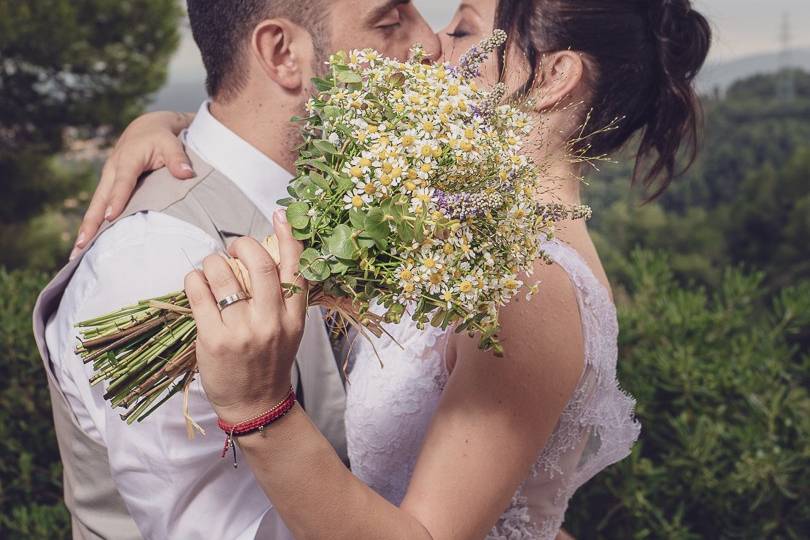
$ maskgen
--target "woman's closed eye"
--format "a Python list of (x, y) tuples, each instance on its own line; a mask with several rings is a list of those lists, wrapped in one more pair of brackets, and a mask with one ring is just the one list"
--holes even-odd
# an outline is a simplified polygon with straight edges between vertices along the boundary
[(461, 30), (457, 29), (452, 32), (445, 34), (449, 37), (456, 39), (461, 39), (467, 37), (471, 35), (470, 33), (463, 30)]

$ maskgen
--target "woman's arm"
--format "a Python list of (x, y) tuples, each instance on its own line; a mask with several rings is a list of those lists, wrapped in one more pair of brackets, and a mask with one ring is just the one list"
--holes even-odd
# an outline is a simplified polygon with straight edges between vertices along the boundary
[[(498, 358), (477, 349), (477, 339), (465, 338), (458, 340), (459, 357), (420, 455), (406, 498), (400, 508), (391, 505), (350, 473), (299, 407), (263, 432), (237, 440), (256, 477), (296, 538), (447, 539), (484, 537), (506, 507), (550, 435), (582, 372), (583, 352), (579, 316), (573, 291), (566, 275), (557, 267), (542, 267), (543, 292), (536, 303), (513, 303), (503, 312), (505, 358)], [(289, 387), (289, 373), (295, 351), (278, 347), (290, 331), (289, 313), (302, 324), (304, 308), (286, 306), (290, 299), (267, 305), (265, 300), (229, 307), (220, 316), (215, 300), (239, 289), (228, 266), (210, 260), (203, 276), (191, 274), (186, 286), (199, 327), (198, 358), (202, 382), (217, 413), (227, 422), (238, 422), (255, 416), (279, 401)], [(248, 266), (252, 281), (282, 299), (279, 283), (294, 281), (301, 247), (295, 243), (281, 215), (274, 221), (282, 248), (280, 271), (253, 240), (240, 240), (232, 251)]]
[(182, 145), (177, 137), (183, 130), (189, 126), (195, 115), (191, 113), (161, 112), (154, 112), (143, 115), (132, 122), (123, 133), (103, 167), (101, 179), (81, 224), (71, 259), (93, 238), (103, 222), (117, 218), (128, 202), (139, 178), (142, 174), (166, 166), (174, 176), (180, 179), (190, 179), (195, 175)]

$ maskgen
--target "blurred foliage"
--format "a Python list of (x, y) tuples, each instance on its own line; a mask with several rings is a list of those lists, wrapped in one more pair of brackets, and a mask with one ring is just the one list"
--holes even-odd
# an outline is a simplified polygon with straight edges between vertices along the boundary
[(594, 210), (592, 230), (609, 274), (619, 286), (627, 279), (627, 255), (637, 246), (668, 252), (677, 279), (684, 283), (692, 281), (716, 287), (724, 277), (720, 269), (728, 265), (739, 265), (766, 272), (766, 286), (783, 286), (797, 279), (810, 277), (810, 267), (806, 247), (810, 223), (807, 211), (810, 205), (810, 74), (799, 71), (793, 74), (797, 88), (797, 98), (786, 102), (775, 97), (780, 75), (758, 76), (735, 83), (724, 98), (704, 98), (706, 121), (699, 158), (692, 169), (674, 182), (669, 191), (655, 203), (642, 206), (638, 190), (629, 189), (630, 161), (621, 157), (618, 164), (606, 164), (584, 192)]
[(144, 109), (149, 95), (164, 85), (169, 57), (178, 44), (180, 5), (174, 0), (0, 0), (0, 237), (0, 453), (0, 538), (57, 539), (70, 537), (69, 517), (62, 503), (61, 473), (46, 382), (31, 331), (31, 313), (37, 294), (47, 281), (41, 270), (52, 271), (62, 264), (67, 254), (78, 218), (97, 177), (97, 165), (77, 161), (70, 153), (77, 142), (92, 153), (84, 141), (90, 140), (99, 146)]
[(3, 358), (0, 364), (0, 501), (0, 538), (53, 539), (68, 537), (69, 517), (62, 503), (61, 474), (48, 391), (41, 360), (34, 343), (31, 326), (31, 313), (38, 293), (48, 280), (45, 274), (29, 271), (8, 272), (0, 268), (0, 343)]
[(637, 414), (643, 426), (641, 438), (631, 457), (608, 469), (580, 491), (570, 505), (566, 526), (580, 539), (726, 539), (807, 538), (810, 526), (810, 406), (810, 280), (769, 295), (761, 273), (747, 274), (735, 269), (722, 272), (720, 286), (712, 290), (678, 285), (667, 257), (635, 250), (628, 264), (628, 298), (620, 308), (620, 377), (623, 387), (638, 399)]
[(62, 167), (54, 158), (73, 139), (96, 139), (103, 144), (106, 133), (115, 133), (143, 110), (149, 96), (164, 84), (169, 57), (178, 45), (180, 6), (176, 0), (0, 0), (0, 179), (4, 196), (0, 200), (0, 265), (21, 266), (18, 254), (6, 253), (29, 221), (87, 187), (87, 174), (66, 174), (72, 169)]

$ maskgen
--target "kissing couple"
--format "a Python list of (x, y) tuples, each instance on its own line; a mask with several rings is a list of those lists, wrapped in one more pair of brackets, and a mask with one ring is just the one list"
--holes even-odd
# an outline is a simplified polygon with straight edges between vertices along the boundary
[[(543, 285), (532, 301), (513, 302), (501, 311), (503, 359), (478, 348), (476, 338), (431, 327), (420, 329), (409, 319), (388, 326), (384, 337), (359, 340), (350, 352), (348, 382), (341, 375), (346, 340), (332, 339), (318, 308), (307, 309), (305, 290), (286, 295), (280, 284), (294, 282), (302, 249), (278, 204), (293, 176), (301, 134), (289, 119), (301, 113), (330, 52), (371, 47), (390, 57), (405, 58), (412, 44), (420, 42), (434, 61), (451, 63), (497, 28), (506, 31), (510, 39), (482, 68), (481, 85), (506, 84), (508, 99), (524, 100), (539, 121), (525, 152), (540, 163), (553, 201), (579, 205), (582, 160), (616, 152), (632, 139), (640, 141), (632, 181), (644, 184), (652, 199), (664, 192), (678, 171), (675, 160), (683, 148), (696, 152), (697, 101), (693, 83), (712, 42), (708, 22), (685, 0), (464, 0), (449, 27), (435, 36), (409, 0), (187, 0), (190, 24), (207, 72), (208, 100), (194, 116), (162, 112), (139, 118), (127, 129), (109, 160), (70, 261), (42, 293), (34, 312), (35, 334), (48, 376), (74, 539), (225, 539), (348, 538), (555, 540), (560, 532), (570, 498), (583, 483), (629, 454), (640, 432), (632, 398), (621, 390), (616, 376), (618, 324), (610, 286), (584, 222), (566, 221), (543, 247), (553, 264), (538, 261), (534, 272)], [(185, 285), (199, 330), (197, 358), (200, 375), (186, 399), (178, 394), (142, 424), (126, 425), (104, 400), (102, 388), (90, 386), (91, 369), (75, 353), (77, 322)], [(222, 454), (222, 426), (246, 425), (259, 419), (261, 427), (234, 439), (245, 462), (236, 469)], [(241, 259), (253, 282), (253, 298), (246, 298), (222, 251)], [(273, 260), (255, 239), (274, 232), (280, 241), (280, 260)], [(206, 434), (188, 442), (184, 407)], [(595, 129), (590, 137), (580, 137), (585, 122)]]

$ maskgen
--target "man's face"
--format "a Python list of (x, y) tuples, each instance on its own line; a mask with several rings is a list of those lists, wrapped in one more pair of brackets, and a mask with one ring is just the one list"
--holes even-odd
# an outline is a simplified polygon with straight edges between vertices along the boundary
[(438, 58), (441, 52), (441, 48), (438, 38), (410, 0), (332, 0), (330, 3), (331, 51), (372, 48), (377, 50), (386, 56), (406, 60), (410, 49), (414, 44), (421, 43), (432, 58)]

